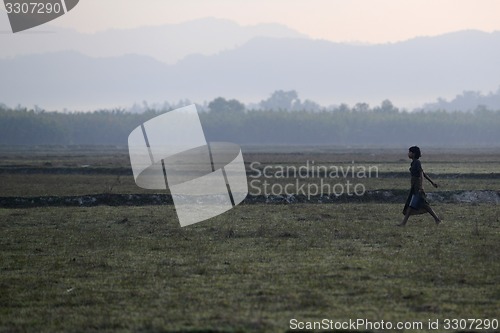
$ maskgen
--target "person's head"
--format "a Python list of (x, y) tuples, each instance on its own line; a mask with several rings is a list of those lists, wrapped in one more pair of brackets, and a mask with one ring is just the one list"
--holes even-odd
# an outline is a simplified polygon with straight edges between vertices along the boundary
[(409, 150), (408, 154), (409, 158), (414, 159), (419, 159), (421, 156), (421, 152), (419, 147), (417, 146), (413, 146), (409, 148)]

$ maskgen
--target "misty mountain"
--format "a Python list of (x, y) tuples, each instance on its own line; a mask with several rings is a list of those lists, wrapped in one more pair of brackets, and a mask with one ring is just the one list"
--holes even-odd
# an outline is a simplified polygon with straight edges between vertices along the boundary
[(435, 99), (439, 96), (452, 96), (465, 89), (487, 91), (497, 88), (500, 82), (500, 32), (490, 34), (472, 31), (468, 31), (436, 37), (420, 38), (400, 43), (379, 45), (357, 46), (314, 40), (257, 38), (236, 49), (209, 57), (189, 57), (178, 63), (175, 69), (188, 77), (198, 75), (208, 96), (218, 96), (239, 97), (243, 90), (253, 100), (271, 92), (278, 88), (286, 90), (296, 89), (302, 96), (324, 104), (345, 102), (352, 103), (367, 101), (373, 103), (388, 98), (398, 103), (424, 102)]
[(35, 55), (20, 56), (12, 59), (0, 60), (0, 72), (2, 76), (0, 83), (0, 101), (8, 105), (38, 105), (51, 108), (89, 108), (129, 106), (133, 102), (164, 99), (169, 67), (163, 63), (149, 57), (136, 55), (128, 55), (110, 58), (92, 58), (76, 52), (68, 51)]
[(500, 32), (490, 33), (465, 31), (434, 37), (422, 37), (399, 43), (376, 45), (352, 45), (300, 38), (255, 38), (238, 47), (209, 56), (191, 55), (173, 65), (168, 65), (150, 57), (135, 55), (105, 58), (94, 58), (74, 52), (59, 52), (0, 60), (0, 101), (9, 105), (23, 104), (29, 106), (37, 104), (43, 107), (78, 109), (99, 106), (126, 106), (145, 100), (149, 102), (175, 101), (184, 98), (197, 102), (209, 101), (219, 96), (237, 99), (244, 102), (254, 102), (264, 99), (277, 89), (296, 90), (303, 97), (325, 105), (332, 104), (366, 102), (374, 105), (387, 98), (398, 106), (432, 101), (439, 97), (449, 98), (464, 90), (485, 91), (496, 90), (500, 83)]
[[(166, 63), (172, 64), (190, 54), (210, 55), (239, 46), (256, 37), (289, 38), (304, 38), (307, 37), (285, 26), (277, 24), (262, 24), (251, 26), (241, 26), (234, 22), (228, 20), (212, 18), (205, 18), (182, 23), (131, 29), (109, 30), (91, 34), (81, 33), (73, 30), (54, 27), (49, 25), (41, 26), (31, 30), (27, 33), (9, 34), (0, 34), (1, 44), (9, 46), (0, 48), (0, 58), (39, 53), (66, 51), (71, 50), (93, 57), (115, 57), (127, 54), (137, 54), (149, 56)], [(0, 14), (0, 30), (10, 30), (6, 15)]]

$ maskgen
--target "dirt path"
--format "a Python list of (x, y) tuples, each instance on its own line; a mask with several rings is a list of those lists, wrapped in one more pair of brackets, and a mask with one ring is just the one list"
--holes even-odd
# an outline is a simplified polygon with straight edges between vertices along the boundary
[[(87, 207), (103, 205), (116, 206), (136, 206), (159, 205), (168, 205), (173, 204), (172, 196), (166, 194), (98, 194), (94, 195), (70, 196), (13, 197), (0, 197), (0, 208), (19, 208), (76, 206)], [(248, 195), (242, 204), (289, 204), (306, 203), (317, 204), (340, 203), (378, 202), (389, 203), (404, 203), (408, 192), (404, 190), (381, 190), (379, 191), (368, 191), (362, 196), (352, 196), (344, 195), (336, 197), (335, 195), (325, 196), (283, 195), (262, 196)], [(432, 192), (427, 194), (430, 202), (447, 203), (462, 203), (477, 204), (481, 203), (500, 204), (500, 191), (444, 191), (440, 192)]]

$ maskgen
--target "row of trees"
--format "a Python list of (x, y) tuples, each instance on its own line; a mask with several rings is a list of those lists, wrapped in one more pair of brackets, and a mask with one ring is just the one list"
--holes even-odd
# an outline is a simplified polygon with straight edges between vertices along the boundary
[[(236, 113), (233, 109), (213, 109), (209, 112), (199, 112), (207, 140), (212, 141), (227, 141), (243, 144), (295, 144), (344, 145), (407, 145), (418, 144), (430, 146), (497, 146), (500, 141), (500, 112), (496, 111), (480, 110), (468, 113), (426, 112), (400, 112), (389, 102), (385, 102), (375, 110), (361, 104), (353, 107), (341, 106), (335, 111), (306, 112), (266, 111), (243, 112), (240, 107)], [(64, 113), (29, 110), (24, 108), (13, 109), (0, 105), (0, 145), (38, 145), (42, 144), (63, 145), (126, 145), (129, 133), (142, 123), (164, 112), (152, 110), (138, 114), (119, 110), (82, 113)], [(226, 101), (226, 106), (239, 107), (235, 102)]]
[(500, 109), (500, 86), (497, 91), (486, 94), (482, 94), (481, 92), (473, 91), (465, 91), (449, 101), (442, 98), (440, 98), (434, 103), (430, 103), (423, 106), (427, 110), (436, 110), (455, 111), (459, 110), (464, 111), (471, 111), (479, 109)]
[(366, 103), (358, 103), (351, 108), (346, 104), (342, 104), (338, 106), (331, 106), (326, 108), (313, 101), (307, 99), (303, 101), (300, 99), (297, 92), (293, 90), (289, 91), (277, 90), (270, 97), (257, 104), (250, 104), (247, 106), (235, 99), (227, 100), (221, 97), (217, 98), (208, 104), (206, 109), (211, 112), (235, 112), (240, 113), (246, 110), (282, 111), (289, 111), (293, 112), (297, 111), (320, 112), (320, 111), (343, 112), (357, 111), (364, 112), (398, 112), (399, 110), (388, 100), (384, 100), (381, 105), (372, 108)]
[[(371, 107), (366, 103), (358, 103), (351, 107), (346, 104), (335, 105), (324, 107), (311, 100), (300, 100), (298, 93), (294, 90), (287, 91), (281, 90), (277, 90), (271, 94), (268, 98), (257, 103), (248, 103), (247, 105), (235, 99), (227, 99), (219, 97), (210, 102), (199, 105), (199, 111), (224, 112), (244, 112), (250, 110), (297, 111), (303, 111), (318, 112), (322, 111), (345, 112), (353, 111), (368, 112), (397, 112), (400, 110), (394, 106), (390, 100), (385, 100), (378, 106)], [(494, 110), (500, 110), (500, 86), (496, 92), (491, 92), (486, 95), (479, 92), (469, 91), (465, 91), (450, 101), (440, 98), (436, 102), (426, 104), (421, 108), (413, 111), (447, 111), (451, 112), (460, 111), (472, 112), (485, 109)], [(162, 104), (149, 105), (145, 102), (141, 105), (135, 104), (127, 110), (133, 113), (141, 113), (147, 110), (161, 110), (165, 111), (192, 104), (189, 100), (182, 100), (176, 103), (165, 102)]]

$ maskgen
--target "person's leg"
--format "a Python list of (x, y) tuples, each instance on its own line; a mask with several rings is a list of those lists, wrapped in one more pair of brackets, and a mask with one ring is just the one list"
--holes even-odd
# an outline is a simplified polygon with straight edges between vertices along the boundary
[(429, 213), (434, 219), (436, 224), (442, 223), (440, 219), (430, 206), (427, 206), (426, 209)]
[(405, 226), (411, 214), (412, 207), (411, 209), (411, 207), (407, 207), (406, 213), (401, 223), (396, 226)]

